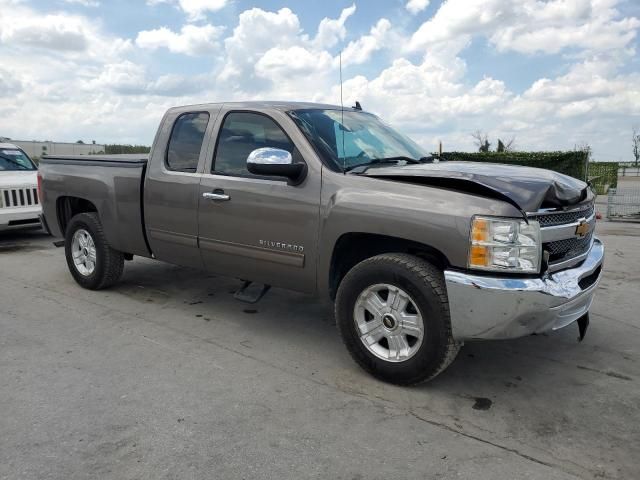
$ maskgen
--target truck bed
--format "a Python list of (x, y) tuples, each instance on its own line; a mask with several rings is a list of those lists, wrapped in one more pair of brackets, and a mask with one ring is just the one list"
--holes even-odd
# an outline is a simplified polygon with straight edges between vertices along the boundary
[(73, 214), (73, 199), (82, 199), (90, 202), (98, 213), (106, 235), (110, 245), (118, 251), (137, 255), (151, 256), (146, 237), (142, 199), (143, 188), (148, 158), (148, 154), (121, 154), (117, 155), (53, 155), (43, 157), (40, 162), (40, 173), (43, 184), (43, 209), (53, 236), (64, 236), (64, 226)]

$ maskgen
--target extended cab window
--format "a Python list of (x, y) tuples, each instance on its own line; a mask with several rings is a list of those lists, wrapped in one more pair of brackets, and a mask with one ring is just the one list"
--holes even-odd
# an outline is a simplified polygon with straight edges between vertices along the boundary
[(191, 113), (184, 114), (178, 117), (174, 124), (168, 146), (166, 162), (168, 169), (176, 171), (187, 172), (196, 172), (200, 153), (209, 119), (209, 114), (205, 112)]
[(295, 147), (280, 127), (269, 117), (259, 114), (240, 112), (227, 114), (220, 132), (212, 172), (222, 174), (237, 176), (254, 176), (247, 170), (246, 163), (247, 158), (253, 150), (264, 147), (272, 147), (286, 150), (293, 154)]

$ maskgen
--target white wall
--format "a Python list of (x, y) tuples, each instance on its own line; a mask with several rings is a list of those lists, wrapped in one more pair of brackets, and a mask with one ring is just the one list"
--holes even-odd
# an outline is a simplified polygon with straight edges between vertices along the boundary
[(41, 157), (46, 154), (53, 155), (84, 155), (94, 153), (104, 152), (105, 146), (97, 144), (83, 144), (73, 143), (51, 142), (21, 141), (19, 140), (8, 140), (21, 148), (31, 157)]

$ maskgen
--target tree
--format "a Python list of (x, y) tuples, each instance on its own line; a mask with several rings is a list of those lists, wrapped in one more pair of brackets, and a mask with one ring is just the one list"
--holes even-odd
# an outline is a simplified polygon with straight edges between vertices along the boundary
[(75, 144), (83, 144), (85, 143), (81, 140), (79, 140), (75, 142), (77, 143)]
[(498, 152), (509, 152), (514, 151), (515, 147), (515, 137), (513, 137), (505, 142), (504, 142), (500, 139), (498, 139), (497, 153)]
[(637, 126), (633, 126), (632, 129), (632, 139), (633, 153), (635, 160), (635, 166), (637, 167), (640, 160), (640, 132)]
[(470, 135), (475, 139), (475, 143), (479, 150), (479, 152), (489, 152), (490, 146), (491, 145), (488, 139), (488, 133), (477, 130)]
[[(489, 135), (487, 133), (480, 130), (477, 130), (471, 134), (477, 147), (479, 152), (489, 152), (491, 144), (488, 139)], [(511, 137), (511, 138), (505, 141), (499, 138), (497, 145), (496, 152), (511, 152), (515, 150), (515, 137)]]

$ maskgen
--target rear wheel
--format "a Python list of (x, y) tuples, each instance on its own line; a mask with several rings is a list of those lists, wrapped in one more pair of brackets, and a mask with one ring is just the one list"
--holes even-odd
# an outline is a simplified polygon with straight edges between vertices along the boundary
[(445, 369), (454, 359), (460, 347), (452, 338), (448, 303), (443, 275), (441, 271), (423, 259), (407, 254), (383, 254), (363, 261), (348, 272), (339, 287), (335, 306), (337, 323), (343, 340), (349, 351), (358, 364), (371, 374), (387, 382), (405, 385), (418, 383), (433, 378)]
[(106, 239), (102, 226), (96, 213), (83, 213), (75, 216), (70, 221), (65, 233), (65, 254), (69, 269), (76, 282), (84, 288), (95, 290), (106, 288), (117, 282), (122, 274), (124, 266), (124, 254), (110, 247)]

